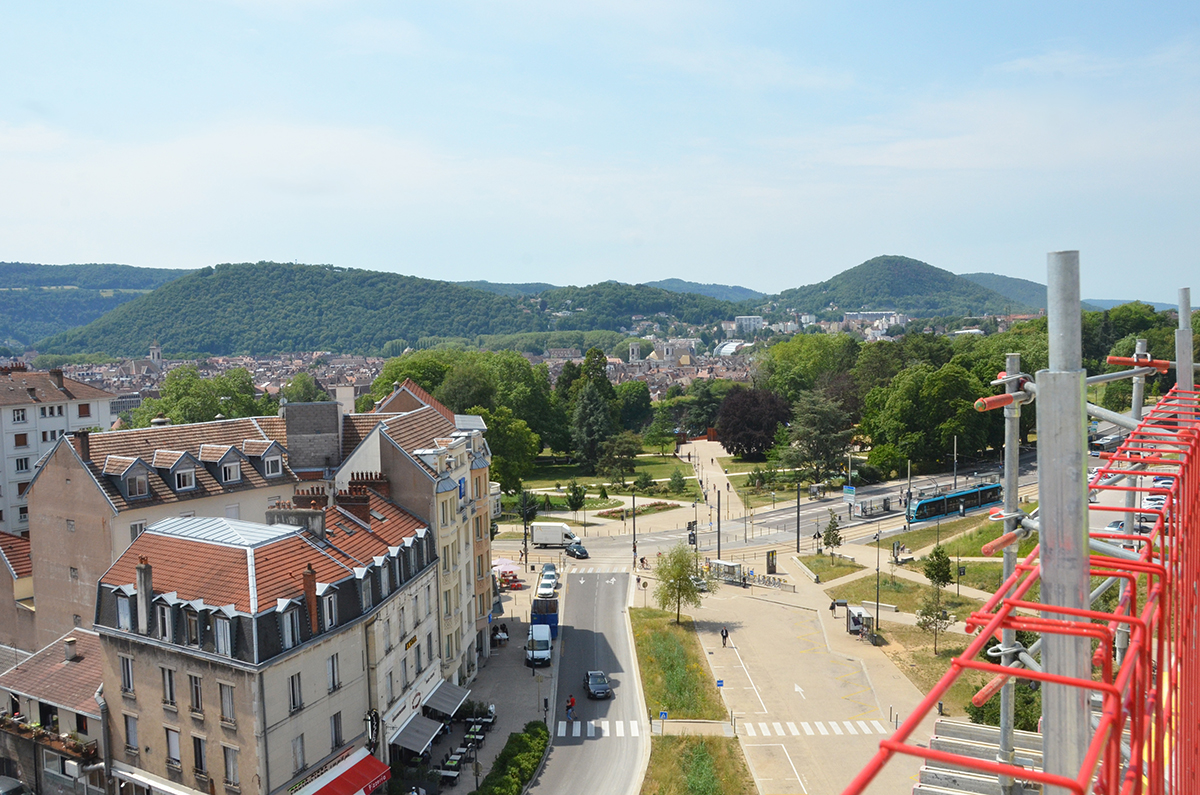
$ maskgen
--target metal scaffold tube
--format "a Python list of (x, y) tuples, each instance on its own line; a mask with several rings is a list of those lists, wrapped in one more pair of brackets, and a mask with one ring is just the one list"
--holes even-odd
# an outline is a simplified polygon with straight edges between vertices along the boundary
[[(1013, 400), (1004, 410), (1005, 423), (1003, 488), (1004, 496), (1004, 532), (1008, 534), (1017, 531), (1019, 524), (1018, 477), (1019, 473), (1020, 401)], [(1014, 760), (1015, 682), (1010, 676), (1005, 682), (1000, 693), (1000, 735), (997, 761), (1003, 764), (1012, 764)], [(1016, 656), (1016, 630), (1004, 627), (1001, 639), (1003, 666), (1013, 666)], [(1015, 571), (1017, 559), (1017, 542), (1004, 547), (1002, 581), (1007, 581)], [(1020, 372), (1020, 353), (1007, 353), (1006, 358), (1006, 372), (1010, 376)], [(999, 781), (1003, 795), (1012, 795), (1014, 782), (1011, 776), (1000, 776)], [(1020, 387), (1019, 381), (1012, 377), (1006, 384), (1006, 394), (1015, 394)]]
[[(1132, 384), (1131, 418), (1139, 424), (1142, 418), (1145, 387), (1145, 376), (1134, 376)], [(1127, 510), (1124, 516), (1125, 528), (1127, 532), (1133, 532), (1138, 526), (1135, 520), (1136, 493), (1131, 490), (1125, 492), (1125, 505)], [(1127, 625), (1121, 625), (1118, 629), (1116, 639), (1116, 662), (1118, 666), (1123, 663), (1129, 640), (1129, 633)], [(1135, 358), (1144, 358), (1148, 353), (1148, 340), (1138, 338), (1135, 344)], [(1122, 579), (1119, 598), (1124, 602), (1127, 598), (1127, 584)]]
[(1192, 334), (1190, 288), (1181, 288), (1179, 292), (1178, 327), (1175, 337), (1176, 346), (1177, 380), (1180, 390), (1195, 391), (1193, 338)]
[[(1085, 378), (1082, 363), (1078, 251), (1052, 252), (1048, 257), (1048, 295), (1049, 369), (1037, 373), (1039, 409), (1037, 413), (1042, 599), (1044, 605), (1080, 610), (1088, 608), (1089, 562), (1087, 509)], [(1074, 779), (1083, 766), (1090, 735), (1088, 692), (1080, 688), (1049, 681), (1043, 689), (1044, 770), (1048, 773)], [(1052, 633), (1043, 636), (1043, 668), (1048, 675), (1085, 681), (1090, 675), (1090, 644), (1085, 637)], [(1043, 618), (1069, 620), (1069, 614), (1045, 609)], [(1050, 795), (1061, 795), (1067, 790), (1053, 785), (1045, 790)]]

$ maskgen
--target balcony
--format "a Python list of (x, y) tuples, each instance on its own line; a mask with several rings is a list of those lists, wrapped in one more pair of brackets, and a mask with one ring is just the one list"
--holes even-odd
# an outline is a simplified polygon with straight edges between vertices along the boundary
[(12, 735), (46, 747), (62, 755), (88, 763), (96, 760), (98, 753), (98, 740), (85, 742), (80, 740), (72, 733), (57, 734), (37, 723), (25, 723), (18, 715), (16, 719), (6, 713), (0, 713), (0, 730)]

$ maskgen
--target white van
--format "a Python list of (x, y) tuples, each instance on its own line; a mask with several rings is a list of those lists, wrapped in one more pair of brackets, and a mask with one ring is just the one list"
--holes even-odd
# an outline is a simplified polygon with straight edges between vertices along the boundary
[(532, 624), (529, 629), (528, 640), (526, 646), (526, 662), (532, 666), (549, 665), (551, 661), (552, 648), (551, 633), (550, 627), (544, 624)]

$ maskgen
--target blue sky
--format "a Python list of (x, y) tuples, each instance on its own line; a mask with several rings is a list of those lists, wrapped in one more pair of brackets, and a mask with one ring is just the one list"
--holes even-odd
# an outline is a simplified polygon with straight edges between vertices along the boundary
[(1200, 3), (772, 3), (644, 2), (372, 3), (245, 0), (240, 2), (0, 3), (0, 261), (105, 262), (179, 268), (262, 259), (332, 264), (440, 278), (585, 284), (609, 278), (632, 282), (672, 277), (743, 285), (768, 292), (823, 280), (878, 254), (906, 254), (954, 272), (991, 271), (1044, 282), (1047, 251), (1080, 249), (1084, 296), (1176, 301), (1179, 286), (1199, 289)]

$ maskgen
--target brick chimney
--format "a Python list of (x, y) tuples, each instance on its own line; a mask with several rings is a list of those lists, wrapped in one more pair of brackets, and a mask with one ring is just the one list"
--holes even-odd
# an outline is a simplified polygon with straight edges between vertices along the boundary
[(364, 522), (370, 524), (370, 498), (364, 488), (353, 484), (348, 490), (338, 492), (336, 499), (336, 505), (342, 508)]
[(379, 472), (361, 472), (359, 473), (351, 473), (350, 484), (351, 487), (359, 486), (366, 488), (370, 488), (385, 498), (390, 500), (390, 489), (389, 482), (386, 476)]
[(316, 585), (316, 574), (310, 562), (302, 573), (302, 580), (305, 599), (309, 614), (311, 630), (312, 635), (317, 635), (319, 631), (318, 621)]
[(74, 436), (77, 442), (75, 446), (77, 451), (84, 461), (90, 461), (90, 446), (89, 431), (83, 430), (74, 431)]
[(329, 498), (323, 487), (315, 486), (308, 489), (299, 489), (294, 496), (292, 501), (296, 508), (316, 510), (321, 510), (325, 508), (329, 502)]
[(137, 632), (143, 635), (152, 634), (150, 625), (153, 590), (152, 589), (152, 570), (146, 556), (140, 556), (136, 569), (136, 601), (138, 613)]
[(52, 382), (58, 390), (63, 390), (64, 386), (64, 381), (63, 372), (61, 368), (50, 369), (48, 374)]

